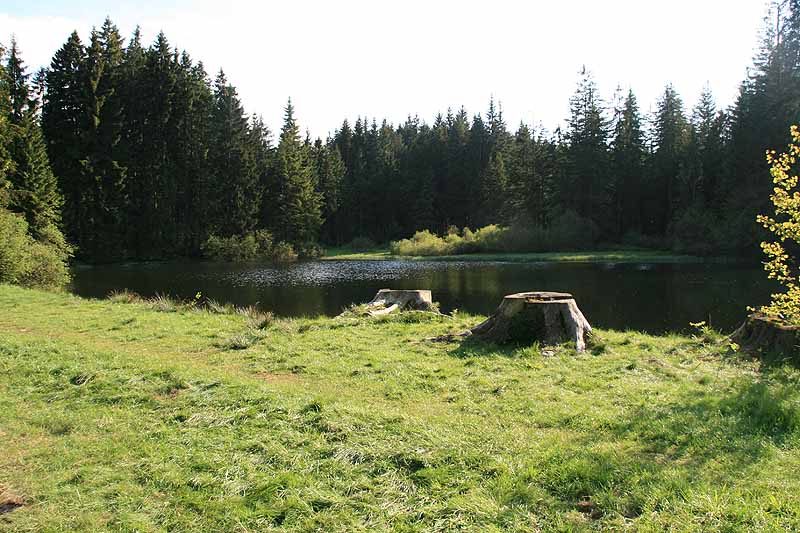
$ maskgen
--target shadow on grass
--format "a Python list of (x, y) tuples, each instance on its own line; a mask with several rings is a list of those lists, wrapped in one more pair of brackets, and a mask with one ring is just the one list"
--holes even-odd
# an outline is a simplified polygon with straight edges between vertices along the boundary
[(612, 431), (621, 437), (633, 438), (643, 444), (648, 451), (697, 466), (724, 456), (732, 457), (741, 468), (759, 460), (770, 446), (791, 447), (800, 435), (800, 413), (797, 388), (778, 381), (755, 382), (740, 380), (730, 393), (714, 396), (700, 392), (692, 393), (679, 402), (657, 405), (643, 405), (632, 410)]
[(518, 343), (499, 344), (482, 340), (474, 336), (470, 336), (462, 339), (457, 339), (448, 342), (456, 345), (447, 351), (449, 355), (459, 358), (490, 357), (496, 357), (498, 356), (512, 358), (519, 357), (522, 350), (528, 351), (532, 349), (538, 351), (541, 346), (537, 343), (532, 344)]

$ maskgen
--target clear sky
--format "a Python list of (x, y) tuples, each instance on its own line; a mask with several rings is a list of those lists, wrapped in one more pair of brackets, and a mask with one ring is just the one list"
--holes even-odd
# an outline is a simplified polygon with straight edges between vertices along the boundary
[(280, 127), (286, 97), (292, 96), (302, 128), (323, 137), (339, 126), (345, 117), (385, 117), (396, 123), (413, 113), (430, 123), (437, 112), (464, 105), (470, 114), (484, 112), (491, 94), (501, 103), (511, 130), (522, 120), (552, 129), (567, 117), (569, 99), (584, 63), (594, 74), (602, 95), (609, 100), (616, 87), (633, 88), (644, 112), (653, 107), (666, 82), (672, 82), (690, 108), (705, 84), (709, 84), (721, 108), (731, 104), (753, 56), (766, 7), (763, 0), (546, 0), (476, 2), (443, 0), (407, 0), (397, 3), (383, 0), (199, 1), (142, 1), (0, 0), (0, 42), (8, 43), (13, 32), (28, 67), (45, 66), (74, 28), (86, 42), (92, 26), (100, 26), (108, 14), (127, 37), (138, 23), (148, 44), (162, 28), (171, 43), (203, 61), (212, 75), (221, 67), (240, 92), (246, 111), (261, 114), (273, 131)]

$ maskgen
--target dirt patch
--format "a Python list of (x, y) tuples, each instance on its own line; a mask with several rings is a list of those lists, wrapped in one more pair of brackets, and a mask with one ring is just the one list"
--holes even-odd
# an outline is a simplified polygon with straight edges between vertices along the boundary
[(180, 394), (186, 390), (183, 388), (174, 388), (169, 391), (162, 394), (158, 394), (154, 395), (154, 399), (161, 401), (167, 401), (176, 399)]
[(587, 496), (578, 501), (576, 507), (579, 512), (583, 513), (593, 519), (597, 519), (602, 517), (603, 513)]
[(0, 486), (0, 515), (9, 513), (24, 505), (24, 500), (1, 485)]

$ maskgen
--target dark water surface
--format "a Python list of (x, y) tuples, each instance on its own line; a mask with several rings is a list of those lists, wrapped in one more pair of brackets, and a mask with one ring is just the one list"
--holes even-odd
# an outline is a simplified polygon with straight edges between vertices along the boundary
[(741, 322), (748, 306), (765, 304), (774, 288), (757, 265), (706, 263), (674, 264), (622, 263), (513, 263), (491, 262), (375, 261), (316, 261), (285, 265), (188, 262), (137, 263), (75, 268), (72, 291), (81, 296), (103, 297), (113, 290), (127, 289), (145, 296), (163, 293), (187, 299), (200, 292), (207, 297), (240, 305), (254, 305), (280, 316), (336, 315), (350, 303), (367, 302), (381, 288), (412, 289), (431, 289), (443, 312), (457, 308), (476, 313), (489, 314), (505, 294), (539, 290), (571, 292), (591, 324), (604, 328), (643, 330), (653, 333), (686, 330), (689, 322), (708, 321), (716, 328), (729, 331)]

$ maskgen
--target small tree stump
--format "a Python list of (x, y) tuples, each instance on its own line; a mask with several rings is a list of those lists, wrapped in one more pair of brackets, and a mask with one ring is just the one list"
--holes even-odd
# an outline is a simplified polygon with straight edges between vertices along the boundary
[(377, 316), (386, 315), (398, 310), (410, 310), (437, 311), (432, 300), (432, 294), (430, 290), (401, 290), (381, 289), (375, 296), (372, 301), (366, 304), (367, 309), (370, 316)]
[(505, 296), (493, 316), (471, 329), (469, 333), (483, 339), (499, 343), (540, 341), (552, 345), (568, 341), (573, 341), (578, 352), (585, 351), (587, 338), (592, 330), (590, 325), (578, 307), (572, 295), (567, 293), (545, 292), (528, 292)]
[(780, 319), (759, 313), (750, 314), (743, 324), (730, 336), (730, 340), (738, 344), (742, 350), (751, 353), (781, 354), (796, 359), (800, 356), (800, 326), (789, 325), (782, 323)]

